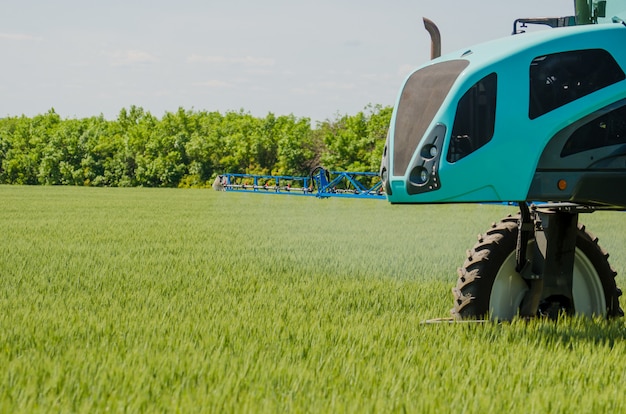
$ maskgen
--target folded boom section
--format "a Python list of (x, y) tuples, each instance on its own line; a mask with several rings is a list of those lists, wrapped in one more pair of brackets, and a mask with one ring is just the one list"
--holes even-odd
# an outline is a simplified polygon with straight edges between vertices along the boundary
[(306, 196), (314, 196), (319, 198), (336, 197), (363, 198), (385, 199), (385, 194), (377, 172), (352, 172), (330, 171), (318, 166), (309, 176), (264, 175), (258, 174), (240, 174), (228, 173), (217, 176), (213, 184), (213, 189), (221, 191), (233, 191), (272, 194), (284, 194)]

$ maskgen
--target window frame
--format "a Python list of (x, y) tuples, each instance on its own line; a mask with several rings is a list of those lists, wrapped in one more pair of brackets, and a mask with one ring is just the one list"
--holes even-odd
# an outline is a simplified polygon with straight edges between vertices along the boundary
[(531, 120), (538, 118), (572, 102), (626, 79), (624, 72), (613, 56), (607, 50), (599, 48), (590, 48), (552, 53), (538, 56), (533, 59), (529, 66), (529, 102), (528, 115)]
[(446, 158), (449, 163), (455, 163), (471, 154), (491, 141), (494, 135), (497, 110), (498, 76), (496, 72), (491, 72), (469, 87), (459, 100), (457, 105)]

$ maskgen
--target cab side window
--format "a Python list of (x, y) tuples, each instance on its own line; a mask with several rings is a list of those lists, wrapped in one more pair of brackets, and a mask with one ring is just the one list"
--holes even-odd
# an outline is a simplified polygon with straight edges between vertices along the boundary
[(585, 151), (618, 144), (626, 144), (626, 102), (622, 105), (587, 123), (578, 128), (570, 137), (567, 141), (561, 152), (561, 157), (564, 157)]
[(564, 52), (536, 57), (530, 65), (530, 93), (529, 118), (534, 119), (564, 105), (596, 91), (625, 79), (625, 75), (623, 71), (614, 59), (605, 49), (589, 49)]
[(491, 73), (472, 86), (462, 97), (459, 101), (451, 134), (450, 144), (447, 155), (447, 161), (453, 163), (465, 157), (484, 145), (492, 139), (494, 132), (495, 125), (497, 78), (496, 73)]

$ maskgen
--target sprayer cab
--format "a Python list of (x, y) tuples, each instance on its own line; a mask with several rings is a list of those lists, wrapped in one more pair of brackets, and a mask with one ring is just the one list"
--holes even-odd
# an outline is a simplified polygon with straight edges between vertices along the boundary
[(540, 201), (566, 201), (616, 209), (626, 209), (626, 47), (626, 27), (621, 24), (570, 27), (512, 36), (483, 44), (438, 58), (417, 69), (405, 80), (394, 108), (380, 173), (389, 201), (393, 203), (430, 203)]

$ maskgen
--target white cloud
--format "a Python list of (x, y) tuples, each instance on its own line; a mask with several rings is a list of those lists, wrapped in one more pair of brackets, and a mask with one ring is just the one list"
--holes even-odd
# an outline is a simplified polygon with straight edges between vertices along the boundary
[(211, 56), (206, 56), (197, 54), (193, 54), (186, 59), (190, 63), (198, 63), (221, 64), (237, 64), (249, 66), (274, 66), (275, 62), (274, 58), (248, 56), (242, 57)]
[(355, 89), (355, 84), (351, 83), (346, 83), (329, 81), (325, 81), (323, 82), (319, 82), (318, 85), (322, 88), (334, 90), (340, 89), (341, 90), (348, 90)]
[(371, 82), (382, 82), (390, 80), (391, 78), (388, 74), (368, 73), (363, 73), (359, 78), (366, 81)]
[(314, 88), (310, 87), (309, 88), (305, 88), (299, 87), (301, 88), (294, 88), (290, 89), (290, 92), (297, 95), (307, 95), (309, 96), (318, 95), (318, 90)]
[(149, 53), (144, 51), (134, 50), (123, 50), (106, 53), (109, 56), (111, 65), (116, 66), (125, 66), (137, 64), (146, 64), (155, 63), (159, 61), (157, 57)]
[(39, 41), (43, 40), (43, 38), (26, 34), (18, 33), (0, 33), (0, 39), (19, 41)]
[(233, 86), (233, 85), (227, 82), (222, 81), (218, 80), (210, 80), (206, 81), (193, 83), (193, 87), (194, 86), (213, 88), (229, 88)]
[(291, 93), (298, 95), (304, 95), (313, 96), (315, 95), (320, 96), (328, 91), (343, 91), (352, 90), (356, 89), (356, 84), (347, 82), (323, 81), (319, 81), (319, 82), (303, 85), (289, 89)]
[(344, 41), (344, 46), (351, 47), (358, 47), (364, 44), (363, 43), (361, 40), (356, 39), (352, 39), (345, 42)]
[(339, 70), (335, 69), (329, 69), (324, 72), (327, 76), (331, 77), (342, 76), (347, 76), (349, 77), (354, 75), (354, 73), (352, 70), (348, 69)]
[(405, 77), (409, 75), (416, 67), (416, 65), (406, 64), (404, 64), (398, 67), (397, 74), (400, 76)]

